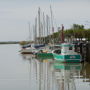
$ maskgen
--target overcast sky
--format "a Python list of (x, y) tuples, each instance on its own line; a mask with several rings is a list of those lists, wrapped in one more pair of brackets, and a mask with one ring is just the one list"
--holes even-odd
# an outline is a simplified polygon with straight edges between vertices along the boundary
[(64, 24), (65, 28), (70, 28), (72, 24), (76, 23), (77, 24), (85, 24), (86, 29), (87, 28), (90, 28), (90, 0), (0, 0), (0, 41), (7, 41), (24, 40), (28, 40), (29, 38), (29, 29), (28, 24), (29, 20), (31, 24), (32, 25), (36, 16), (38, 11), (38, 7), (40, 7), (43, 12), (44, 10), (44, 13), (50, 15), (50, 4), (52, 7), (54, 19), (54, 25), (58, 27), (62, 25), (60, 24)]

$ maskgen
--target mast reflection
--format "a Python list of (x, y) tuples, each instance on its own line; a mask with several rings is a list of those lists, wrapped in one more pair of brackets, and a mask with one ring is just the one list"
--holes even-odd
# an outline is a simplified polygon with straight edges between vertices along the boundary
[(81, 64), (79, 63), (64, 63), (66, 64), (60, 63), (54, 63), (55, 73), (55, 75), (58, 86), (59, 89), (57, 90), (76, 90), (75, 81), (75, 76), (80, 76)]
[(77, 63), (79, 64), (64, 64), (53, 62), (54, 63), (49, 62), (49, 60), (48, 59), (40, 61), (36, 59), (34, 59), (30, 61), (30, 80), (31, 90), (76, 90), (75, 81), (74, 83), (75, 76), (80, 75), (81, 64)]
[(24, 59), (28, 59), (30, 64), (29, 70), (30, 72), (29, 78), (30, 77), (29, 81), (30, 85), (30, 90), (76, 90), (75, 80), (77, 76), (80, 77), (80, 72), (82, 67), (80, 63), (63, 63), (55, 62), (54, 60), (50, 59), (37, 59), (31, 56), (24, 56)]

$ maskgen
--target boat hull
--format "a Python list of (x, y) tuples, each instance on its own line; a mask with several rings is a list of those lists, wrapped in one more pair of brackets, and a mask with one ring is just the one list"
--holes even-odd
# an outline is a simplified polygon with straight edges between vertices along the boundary
[(20, 53), (23, 54), (34, 54), (35, 50), (30, 48), (31, 49), (24, 49), (20, 50)]
[(21, 54), (33, 54), (33, 52), (21, 52)]
[(80, 63), (81, 61), (81, 56), (79, 55), (62, 55), (56, 54), (54, 53), (53, 55), (55, 60), (60, 62), (64, 62), (68, 63), (66, 62), (71, 63)]
[(51, 53), (38, 53), (37, 52), (36, 57), (40, 58), (51, 59), (53, 58), (53, 54)]

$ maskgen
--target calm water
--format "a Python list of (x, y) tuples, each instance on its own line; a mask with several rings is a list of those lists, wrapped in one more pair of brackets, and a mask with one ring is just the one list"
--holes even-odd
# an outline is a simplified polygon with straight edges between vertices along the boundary
[(20, 50), (20, 46), (18, 45), (0, 45), (0, 90), (90, 90), (90, 64), (86, 63), (84, 65), (82, 64), (62, 64), (54, 62), (52, 61), (54, 60), (38, 60), (33, 57), (34, 56), (26, 55), (21, 55), (18, 51)]

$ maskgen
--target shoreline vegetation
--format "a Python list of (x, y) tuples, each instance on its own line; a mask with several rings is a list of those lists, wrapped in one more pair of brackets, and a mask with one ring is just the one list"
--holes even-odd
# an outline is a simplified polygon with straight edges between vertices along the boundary
[(0, 44), (18, 44), (23, 45), (33, 43), (33, 41), (0, 41)]
[[(66, 30), (64, 30), (64, 36), (67, 41), (77, 41), (78, 38), (78, 41), (82, 41), (84, 37), (85, 41), (90, 41), (90, 27), (89, 29), (85, 29), (84, 26), (85, 25), (73, 24), (71, 28)], [(46, 44), (51, 42), (49, 41), (54, 41), (54, 43), (59, 43), (61, 38), (60, 39), (62, 30), (58, 30), (58, 32), (55, 32), (51, 35), (45, 36), (47, 37), (40, 37), (42, 38), (39, 37), (35, 39), (39, 42), (42, 41), (42, 43), (46, 43)], [(23, 45), (33, 43), (35, 43), (35, 41), (0, 41), (0, 44), (18, 44)]]
[(19, 41), (0, 41), (0, 44), (19, 44)]

